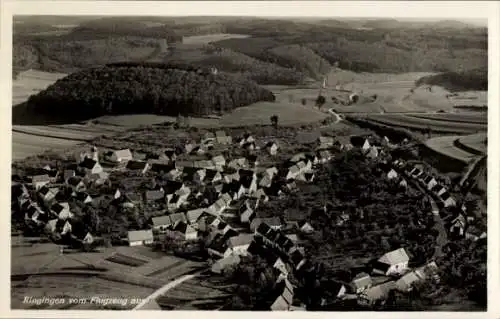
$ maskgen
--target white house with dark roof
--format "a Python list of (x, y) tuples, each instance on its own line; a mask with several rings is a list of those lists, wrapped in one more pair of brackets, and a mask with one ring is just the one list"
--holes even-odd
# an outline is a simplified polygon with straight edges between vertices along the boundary
[(277, 143), (273, 142), (269, 142), (265, 145), (265, 149), (269, 155), (273, 156), (277, 154), (279, 148)]
[(85, 158), (79, 165), (79, 166), (85, 173), (87, 175), (97, 174), (103, 172), (103, 169), (99, 162), (89, 158)]
[(390, 170), (387, 174), (387, 178), (390, 180), (395, 179), (399, 177), (399, 175), (394, 169), (390, 169)]
[(128, 238), (129, 246), (133, 246), (148, 245), (152, 244), (154, 240), (153, 232), (150, 228), (149, 230), (137, 230), (129, 231), (128, 234)]
[(368, 140), (369, 139), (365, 139), (365, 140), (361, 148), (362, 151), (366, 153), (370, 151), (371, 147), (372, 147)]
[(73, 213), (70, 210), (69, 204), (65, 202), (61, 203), (57, 203), (51, 206), (51, 209), (54, 214), (58, 216), (59, 219), (65, 220), (73, 217)]
[(447, 191), (440, 196), (443, 204), (445, 208), (452, 207), (456, 206), (456, 201)]
[(297, 178), (300, 173), (301, 175), (301, 171), (300, 168), (296, 165), (294, 165), (289, 168), (285, 178), (287, 180), (293, 179)]
[(432, 177), (430, 181), (428, 182), (426, 186), (427, 190), (432, 190), (437, 184), (438, 186), (438, 183), (436, 179)]
[(49, 188), (45, 186), (44, 186), (39, 189), (38, 193), (43, 202), (47, 205), (54, 201), (59, 191), (59, 188), (55, 187), (53, 188)]
[(379, 154), (379, 151), (377, 147), (372, 145), (366, 153), (366, 157), (372, 159), (372, 160), (378, 158)]
[(180, 221), (175, 224), (173, 230), (176, 232), (180, 235), (182, 239), (187, 241), (196, 240), (198, 237), (198, 231), (186, 222), (184, 221)]
[(189, 154), (189, 152), (190, 154), (195, 147), (195, 144), (191, 142), (187, 142), (186, 144), (185, 142), (184, 149), (185, 153)]
[(378, 259), (374, 266), (373, 272), (377, 274), (388, 276), (395, 275), (399, 275), (407, 271), (408, 267), (409, 257), (406, 252), (405, 248), (399, 248), (399, 249), (386, 253), (382, 257)]
[(115, 150), (113, 151), (108, 159), (109, 161), (117, 163), (120, 163), (128, 161), (133, 160), (133, 156), (131, 151), (129, 150), (131, 149), (123, 149), (121, 150)]
[(205, 172), (205, 176), (203, 182), (207, 184), (212, 184), (220, 182), (222, 182), (222, 175), (219, 171), (210, 169), (206, 169)]
[(63, 226), (61, 231), (61, 235), (64, 235), (72, 232), (72, 227), (71, 223), (67, 220), (65, 220), (65, 222)]
[(93, 199), (92, 198), (89, 194), (81, 192), (77, 193), (73, 193), (72, 196), (75, 197), (76, 200), (84, 204), (88, 204), (92, 203)]
[(467, 225), (466, 218), (463, 214), (459, 214), (451, 221), (449, 230), (452, 234), (460, 236), (463, 236)]

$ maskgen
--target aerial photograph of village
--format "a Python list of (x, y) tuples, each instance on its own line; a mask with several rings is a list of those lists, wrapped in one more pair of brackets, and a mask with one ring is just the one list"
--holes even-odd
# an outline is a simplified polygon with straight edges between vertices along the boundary
[(488, 21), (395, 19), (228, 16), (13, 16), (12, 65), (11, 261), (10, 308), (15, 310), (230, 310), (293, 311), (487, 311), (487, 236)]

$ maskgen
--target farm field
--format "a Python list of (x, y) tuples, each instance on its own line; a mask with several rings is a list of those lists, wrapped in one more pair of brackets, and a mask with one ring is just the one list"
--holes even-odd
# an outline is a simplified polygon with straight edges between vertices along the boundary
[(485, 133), (481, 134), (477, 134), (460, 137), (458, 139), (458, 147), (467, 148), (474, 150), (479, 153), (484, 154), (488, 153), (487, 152), (487, 144), (484, 139), (487, 139), (487, 135), (488, 134)]
[(27, 70), (29, 71), (22, 72), (14, 79), (12, 84), (13, 86), (12, 104), (15, 106), (26, 101), (31, 95), (35, 94), (44, 89), (59, 79), (64, 77), (67, 74), (59, 73), (53, 73), (34, 70)]
[(435, 120), (414, 117), (402, 114), (371, 114), (366, 117), (371, 121), (372, 121), (391, 126), (420, 130), (425, 130), (430, 128), (433, 132), (440, 133), (473, 134), (482, 131), (487, 131), (487, 125), (478, 123), (455, 122)]
[[(144, 298), (169, 281), (177, 278), (189, 272), (205, 267), (204, 263), (195, 262), (153, 251), (148, 247), (123, 247), (103, 248), (96, 252), (80, 252), (60, 254), (58, 246), (52, 243), (40, 243), (38, 238), (13, 237), (12, 243), (11, 270), (13, 281), (11, 293), (12, 297), (12, 307), (25, 309), (47, 307), (47, 309), (59, 309), (63, 306), (67, 309), (103, 309), (107, 307), (90, 303), (74, 305), (55, 305), (48, 307), (44, 305), (31, 305), (22, 303), (24, 296), (40, 297), (44, 296), (55, 297), (74, 297), (81, 298), (93, 296), (100, 296), (104, 298), (120, 297), (125, 298)], [(118, 308), (129, 309), (135, 305), (128, 304), (123, 306), (117, 305)], [(140, 262), (135, 264), (129, 261)]]
[[(433, 74), (422, 72), (415, 72), (399, 74), (385, 74), (357, 73), (349, 71), (335, 69), (328, 76), (328, 86), (321, 91), (327, 100), (324, 107), (329, 108), (334, 107), (338, 112), (347, 113), (368, 113), (433, 112), (441, 110), (450, 111), (456, 111), (453, 106), (462, 105), (487, 105), (487, 92), (481, 91), (471, 91), (459, 93), (457, 97), (446, 98), (450, 91), (434, 86), (431, 93), (423, 87), (415, 88), (415, 81), (421, 77)], [(303, 97), (307, 100), (307, 105), (313, 105), (318, 94), (321, 83), (315, 82), (306, 87), (269, 86), (277, 96), (277, 100), (299, 103)], [(338, 92), (335, 88), (337, 84), (341, 85), (342, 89), (359, 93), (361, 101), (351, 106), (344, 106), (332, 103), (331, 97), (346, 98), (350, 92)], [(363, 101), (374, 94), (378, 95), (376, 101), (372, 102)], [(411, 89), (415, 89), (412, 94)], [(469, 97), (465, 101), (464, 97)]]
[(198, 275), (198, 276), (182, 283), (156, 299), (156, 301), (162, 309), (177, 310), (215, 310), (225, 305), (229, 300), (231, 296), (225, 284), (220, 282), (216, 277), (210, 277), (202, 275)]
[(276, 114), (279, 118), (279, 124), (287, 125), (304, 124), (315, 122), (322, 120), (328, 117), (328, 115), (311, 107), (303, 106), (299, 104), (290, 103), (260, 102), (249, 106), (235, 109), (232, 113), (223, 116), (220, 121), (220, 125), (225, 127), (251, 125), (261, 125), (270, 123), (270, 117)]
[(423, 114), (411, 114), (408, 116), (424, 119), (440, 121), (451, 122), (467, 123), (480, 124), (487, 124), (488, 122), (487, 113), (475, 112), (473, 113), (439, 113), (431, 114), (433, 113)]
[[(54, 309), (91, 310), (111, 308), (111, 307), (90, 302), (90, 297), (113, 298), (126, 298), (129, 300), (133, 298), (143, 298), (150, 294), (153, 289), (136, 285), (125, 284), (107, 280), (94, 276), (83, 275), (79, 276), (73, 274), (69, 275), (54, 275), (32, 276), (21, 282), (14, 282), (12, 286), (11, 297), (11, 307), (15, 309)], [(39, 305), (23, 303), (24, 296), (41, 297), (64, 297), (66, 300), (65, 304), (55, 305), (51, 306), (46, 304)], [(84, 304), (68, 305), (68, 298), (84, 298), (88, 301)], [(123, 309), (131, 309), (134, 305), (129, 304), (113, 304), (114, 308)]]
[(455, 142), (458, 137), (456, 136), (442, 136), (438, 137), (432, 138), (425, 142), (425, 145), (431, 149), (437, 152), (452, 158), (457, 159), (463, 162), (467, 163), (477, 157), (477, 155), (469, 153), (467, 151), (455, 146)]

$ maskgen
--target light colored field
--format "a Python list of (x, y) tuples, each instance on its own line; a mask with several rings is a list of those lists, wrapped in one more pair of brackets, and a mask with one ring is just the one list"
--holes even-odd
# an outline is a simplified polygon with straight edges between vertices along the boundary
[(462, 92), (458, 94), (459, 95), (455, 97), (451, 97), (450, 99), (454, 106), (487, 106), (488, 104), (488, 92), (486, 91), (465, 91), (467, 92)]
[(42, 153), (47, 150), (61, 150), (66, 148), (77, 144), (82, 142), (61, 139), (46, 137), (37, 136), (16, 132), (12, 132), (12, 159), (16, 160)]
[(429, 139), (425, 142), (426, 146), (434, 150), (435, 151), (452, 158), (460, 160), (466, 163), (473, 159), (477, 157), (477, 156), (459, 148), (454, 145), (454, 141), (459, 137), (456, 136), (440, 136), (442, 137), (437, 137)]
[(195, 44), (208, 44), (209, 42), (213, 42), (235, 38), (240, 39), (249, 37), (249, 35), (235, 34), (228, 34), (223, 33), (219, 34), (202, 35), (196, 36), (188, 36), (183, 38), (183, 44), (188, 44), (186, 45)]
[(31, 69), (26, 71), (22, 72), (18, 75), (17, 79), (13, 80), (13, 89), (12, 102), (14, 106), (18, 104), (26, 101), (29, 97), (31, 95), (35, 94), (40, 91), (43, 90), (56, 81), (66, 76), (66, 74), (60, 73), (53, 73), (34, 70)]
[(487, 130), (487, 125), (483, 124), (458, 122), (442, 121), (414, 117), (401, 114), (373, 114), (368, 116), (369, 119), (386, 125), (393, 126), (424, 130), (428, 128), (436, 132), (449, 133), (458, 133), (469, 134)]
[(477, 134), (460, 137), (458, 139), (459, 142), (469, 148), (471, 148), (477, 151), (478, 152), (485, 154), (487, 153), (487, 145), (485, 142), (486, 137), (487, 139), (487, 135), (488, 134), (485, 133), (481, 134)]
[(258, 125), (266, 125), (270, 124), (270, 117), (276, 114), (279, 118), (279, 124), (288, 125), (303, 124), (315, 122), (319, 121), (328, 117), (328, 115), (316, 109), (298, 104), (275, 102), (259, 102), (246, 107), (241, 107), (236, 109), (231, 113), (223, 116), (220, 122), (220, 126), (235, 126)]
[(84, 132), (72, 130), (71, 128), (58, 127), (42, 126), (27, 126), (13, 125), (12, 130), (14, 132), (23, 133), (29, 135), (54, 138), (68, 140), (85, 142), (90, 140), (102, 134), (102, 132), (95, 131), (93, 134), (89, 132)]
[(412, 114), (407, 116), (419, 118), (439, 121), (452, 122), (482, 124), (487, 124), (488, 122), (487, 114), (480, 112), (470, 112), (468, 113), (439, 113), (431, 114), (433, 113), (427, 114)]
[(215, 310), (225, 304), (231, 296), (228, 292), (223, 290), (220, 283), (214, 283), (212, 279), (196, 277), (182, 283), (156, 299), (160, 306), (165, 309), (186, 310)]

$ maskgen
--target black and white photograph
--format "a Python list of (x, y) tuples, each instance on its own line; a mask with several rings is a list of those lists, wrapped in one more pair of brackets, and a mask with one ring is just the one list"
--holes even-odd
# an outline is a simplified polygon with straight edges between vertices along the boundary
[[(312, 14), (301, 16), (297, 3), (276, 2), (266, 8), (265, 2), (241, 2), (230, 11), (230, 1), (211, 5), (189, 1), (193, 14), (179, 14), (149, 7), (149, 14), (89, 11), (46, 14), (12, 14), (11, 39), (12, 50), (8, 73), (11, 80), (11, 113), (10, 142), (5, 140), (6, 154), (11, 147), (9, 188), (11, 200), (10, 229), (10, 270), (10, 309), (28, 311), (48, 310), (66, 312), (90, 310), (222, 311), (431, 312), (483, 312), (496, 308), (491, 295), (499, 284), (490, 280), (490, 271), (497, 272), (498, 264), (488, 265), (488, 239), (499, 231), (496, 224), (488, 226), (488, 120), (498, 127), (498, 118), (488, 117), (489, 35), (487, 9), (482, 16), (452, 16), (445, 10), (414, 16), (398, 16), (379, 10), (376, 16), (365, 14), (369, 9), (360, 4), (360, 16), (342, 14), (340, 3), (302, 2)], [(497, 207), (498, 188), (490, 199)], [(289, 15), (282, 13), (293, 6), (296, 10)], [(399, 8), (411, 4), (393, 1)], [(491, 244), (498, 249), (498, 236)]]

